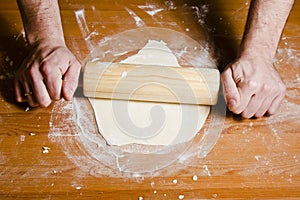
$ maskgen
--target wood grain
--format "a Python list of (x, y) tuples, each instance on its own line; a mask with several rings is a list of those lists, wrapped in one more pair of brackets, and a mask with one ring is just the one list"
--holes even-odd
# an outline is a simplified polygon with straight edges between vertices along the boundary
[(188, 104), (215, 105), (217, 101), (219, 89), (219, 81), (220, 77), (218, 69), (200, 68), (163, 66), (139, 65), (115, 63), (103, 63), (95, 61), (96, 62), (89, 62), (84, 66), (83, 91), (85, 96), (93, 98), (115, 99), (122, 100), (127, 100), (151, 102), (176, 103)]
[[(178, 160), (169, 166), (154, 173), (150, 176), (131, 176), (114, 171), (110, 167), (99, 164), (89, 167), (84, 161), (92, 157), (84, 151), (76, 139), (76, 125), (67, 121), (72, 114), (70, 110), (58, 110), (62, 102), (54, 103), (48, 108), (36, 108), (25, 112), (26, 104), (18, 104), (14, 101), (13, 88), (13, 75), (26, 54), (26, 48), (22, 33), (22, 24), (15, 0), (2, 0), (0, 8), (0, 60), (1, 64), (0, 73), (0, 199), (140, 199), (178, 199), (179, 195), (184, 195), (184, 199), (299, 199), (300, 195), (300, 112), (299, 58), (300, 46), (300, 2), (296, 1), (280, 42), (276, 58), (275, 66), (288, 88), (286, 99), (276, 115), (259, 119), (244, 120), (227, 112), (219, 140), (211, 152), (204, 158), (200, 158), (196, 155)], [(221, 61), (225, 62), (232, 58), (241, 38), (250, 1), (239, 0), (235, 1), (216, 0), (212, 1), (141, 1), (131, 0), (117, 1), (105, 0), (101, 1), (69, 0), (60, 2), (63, 23), (66, 41), (70, 49), (83, 64), (90, 51), (78, 25), (74, 11), (84, 9), (87, 26), (91, 32), (96, 30), (99, 34), (90, 40), (95, 45), (101, 38), (137, 27), (136, 21), (128, 12), (128, 8), (143, 20), (144, 26), (163, 27), (182, 32), (196, 39), (203, 38), (199, 33), (200, 27), (197, 14), (203, 14), (205, 26), (211, 33), (207, 36), (213, 40), (222, 57)], [(53, 126), (60, 126), (65, 137), (49, 137)], [(145, 11), (155, 11), (151, 5), (158, 9), (163, 9), (152, 16)], [(43, 154), (41, 149), (46, 146), (50, 148), (49, 154)], [(78, 145), (66, 150), (71, 142)], [(191, 178), (195, 175), (199, 178), (196, 182)], [(196, 147), (197, 142), (191, 146)]]

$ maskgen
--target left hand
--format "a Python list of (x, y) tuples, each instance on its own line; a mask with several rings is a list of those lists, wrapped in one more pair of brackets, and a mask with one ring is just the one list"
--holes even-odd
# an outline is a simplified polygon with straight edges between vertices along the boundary
[(79, 74), (80, 72), (81, 66), (75, 57), (64, 44), (60, 45), (53, 45), (54, 42), (49, 40), (44, 40), (31, 47), (30, 53), (18, 70), (15, 77), (15, 94), (17, 102), (28, 102), (30, 106), (35, 107), (39, 106), (44, 107), (48, 107), (53, 100), (58, 100), (62, 98), (70, 101), (77, 87)]
[(241, 114), (244, 118), (261, 117), (265, 114), (273, 115), (277, 110), (285, 96), (286, 88), (277, 72), (274, 68), (271, 59), (264, 59), (264, 57), (260, 55), (255, 56), (253, 55), (244, 55), (229, 64), (221, 75), (223, 86), (223, 93), (229, 109), (236, 114)]

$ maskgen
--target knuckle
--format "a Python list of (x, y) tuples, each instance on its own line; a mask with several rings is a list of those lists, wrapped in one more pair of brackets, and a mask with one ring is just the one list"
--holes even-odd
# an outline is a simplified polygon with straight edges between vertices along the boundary
[(262, 91), (266, 92), (271, 90), (272, 86), (271, 85), (267, 83), (263, 83), (261, 87), (262, 89)]
[(247, 84), (250, 90), (251, 89), (256, 89), (258, 85), (258, 82), (255, 80), (249, 80)]
[(258, 89), (259, 87), (259, 83), (255, 80), (246, 80), (248, 81), (240, 82), (242, 83), (238, 85), (242, 88), (248, 89), (246, 90), (254, 91)]
[(52, 64), (48, 61), (44, 61), (42, 64), (41, 69), (40, 69), (42, 74), (47, 75), (51, 73), (53, 65), (52, 67)]

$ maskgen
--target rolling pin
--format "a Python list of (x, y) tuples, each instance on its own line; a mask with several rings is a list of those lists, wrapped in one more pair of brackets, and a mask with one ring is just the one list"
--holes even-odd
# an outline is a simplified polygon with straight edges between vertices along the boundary
[(220, 80), (220, 75), (217, 69), (204, 68), (184, 67), (161, 66), (129, 64), (113, 63), (109, 63), (96, 61), (92, 61), (87, 63), (84, 69), (83, 80), (83, 92), (86, 97), (95, 98), (153, 102), (189, 104), (206, 105), (214, 105), (217, 103)]

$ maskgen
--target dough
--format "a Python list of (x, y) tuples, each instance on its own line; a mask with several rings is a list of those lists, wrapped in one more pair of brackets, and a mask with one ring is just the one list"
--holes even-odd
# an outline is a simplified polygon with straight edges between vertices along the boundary
[[(110, 146), (111, 145), (142, 144), (147, 145), (168, 145), (182, 143), (192, 139), (202, 127), (208, 115), (210, 108), (209, 106), (187, 105), (144, 102), (122, 101), (115, 100), (89, 99), (94, 110), (99, 131)], [(136, 54), (122, 61), (122, 63), (142, 64), (168, 66), (176, 66), (180, 67), (176, 57), (163, 41), (149, 40), (147, 44)], [(122, 77), (127, 75), (123, 73)]]

